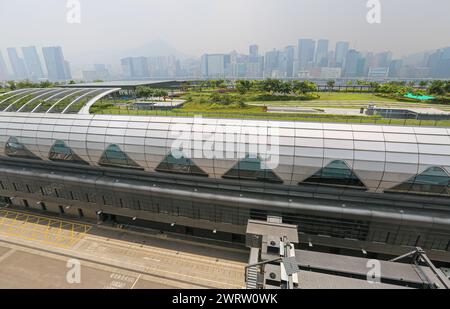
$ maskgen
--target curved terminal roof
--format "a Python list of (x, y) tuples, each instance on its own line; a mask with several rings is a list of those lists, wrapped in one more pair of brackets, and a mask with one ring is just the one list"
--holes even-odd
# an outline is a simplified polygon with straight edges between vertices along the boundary
[(38, 88), (22, 89), (5, 93), (0, 96), (0, 112), (7, 112), (30, 113), (49, 113), (72, 114), (80, 113), (89, 114), (89, 108), (99, 100), (104, 97), (112, 93), (120, 90), (120, 88), (80, 88), (74, 87), (72, 88)]
[[(193, 118), (66, 114), (23, 112), (14, 113), (0, 112), (0, 156), (9, 156), (5, 150), (8, 143), (13, 152), (20, 148), (25, 155), (30, 153), (42, 160), (48, 160), (52, 152), (56, 157), (61, 156), (54, 149), (54, 144), (67, 146), (66, 156), (94, 166), (110, 164), (120, 161), (128, 162), (129, 168), (137, 168), (152, 172), (184, 172), (213, 179), (232, 178), (245, 182), (249, 175), (239, 172), (251, 170), (257, 165), (255, 159), (249, 158), (249, 154), (258, 158), (270, 153), (276, 157), (277, 164), (270, 167), (270, 172), (260, 172), (256, 177), (268, 179), (273, 184), (261, 183), (263, 187), (279, 183), (296, 186), (300, 183), (313, 183), (319, 180), (325, 184), (335, 171), (336, 177), (342, 179), (344, 174), (347, 182), (341, 184), (343, 188), (350, 186), (362, 188), (375, 192), (383, 192), (409, 183), (403, 191), (413, 189), (416, 179), (420, 181), (420, 186), (433, 188), (435, 176), (441, 178), (441, 186), (448, 189), (450, 169), (450, 128), (408, 127), (294, 122), (223, 119), (200, 119)], [(183, 163), (170, 156), (174, 151), (183, 148)], [(100, 92), (90, 94), (92, 100), (99, 96)], [(59, 100), (69, 94), (59, 93)], [(47, 93), (49, 97), (56, 95)]]

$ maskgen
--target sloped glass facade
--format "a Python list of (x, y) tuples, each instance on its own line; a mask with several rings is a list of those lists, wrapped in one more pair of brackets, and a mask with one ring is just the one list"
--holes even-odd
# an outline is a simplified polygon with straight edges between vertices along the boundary
[(263, 182), (276, 183), (283, 183), (282, 179), (279, 178), (272, 170), (268, 169), (263, 169), (262, 162), (260, 158), (247, 155), (246, 158), (238, 162), (238, 163), (222, 176), (222, 178), (227, 179), (233, 179), (250, 180)]
[(40, 160), (40, 158), (35, 155), (30, 151), (21, 143), (20, 143), (16, 137), (10, 137), (5, 146), (5, 154), (10, 157), (14, 157), (27, 159)]
[(366, 188), (364, 184), (361, 181), (353, 172), (344, 161), (338, 160), (332, 162), (324, 168), (319, 171), (312, 176), (303, 181), (302, 183), (327, 185), (346, 186), (362, 188)]
[(73, 150), (69, 147), (62, 141), (57, 141), (52, 147), (49, 154), (49, 160), (59, 162), (63, 162), (72, 163), (76, 164), (89, 165), (88, 163), (75, 154)]
[(158, 172), (168, 173), (193, 175), (197, 176), (208, 177), (208, 174), (201, 169), (191, 160), (182, 156), (182, 157), (178, 158), (174, 157), (171, 153), (165, 157), (165, 159), (154, 169)]
[(450, 195), (450, 176), (446, 171), (439, 167), (431, 167), (422, 173), (391, 189), (388, 191), (412, 192), (416, 193), (429, 194), (439, 194)]
[(144, 169), (131, 159), (129, 157), (126, 153), (121, 150), (119, 146), (115, 145), (109, 145), (103, 153), (99, 161), (99, 165), (113, 167), (127, 168), (138, 169)]

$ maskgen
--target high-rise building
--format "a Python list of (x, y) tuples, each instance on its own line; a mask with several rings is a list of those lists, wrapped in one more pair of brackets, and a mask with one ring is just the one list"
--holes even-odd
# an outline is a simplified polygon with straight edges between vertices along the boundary
[(5, 81), (9, 79), (9, 75), (7, 67), (2, 54), (0, 50), (0, 81)]
[(344, 76), (350, 78), (358, 77), (360, 72), (360, 63), (361, 55), (358, 51), (354, 50), (350, 50), (347, 54), (345, 61), (345, 63)]
[(293, 76), (294, 61), (295, 53), (295, 47), (293, 46), (287, 46), (284, 50), (280, 55), (280, 69), (281, 77), (290, 78), (294, 77)]
[(396, 78), (400, 77), (400, 73), (403, 66), (403, 60), (392, 60), (389, 67), (389, 73), (388, 77), (395, 78)]
[(206, 54), (202, 56), (202, 73), (203, 77), (210, 78), (223, 78), (229, 73), (230, 67), (230, 55), (222, 54)]
[(123, 72), (125, 78), (132, 79), (142, 79), (149, 78), (150, 76), (149, 71), (149, 67), (148, 62), (146, 57), (129, 57), (127, 58), (121, 59), (121, 63)]
[(428, 62), (428, 66), (431, 72), (430, 73), (432, 77), (437, 78), (450, 78), (450, 47), (438, 50), (429, 56)]
[(315, 51), (315, 41), (311, 39), (300, 39), (298, 43), (298, 52), (299, 68), (300, 70), (304, 70), (309, 68), (313, 66), (314, 61)]
[(69, 63), (65, 61), (62, 49), (61, 47), (43, 47), (42, 49), (47, 69), (48, 75), (48, 80), (51, 82), (58, 82), (67, 81), (71, 79)]
[(14, 78), (16, 80), (24, 80), (28, 78), (28, 76), (24, 60), (18, 56), (17, 51), (15, 48), (8, 48), (7, 50), (9, 59), (13, 70)]
[(392, 53), (388, 51), (386, 52), (379, 53), (374, 56), (375, 58), (375, 66), (380, 67), (387, 67), (389, 66), (391, 61), (392, 61)]
[(264, 57), (259, 55), (259, 49), (258, 45), (251, 45), (249, 48), (249, 54), (248, 61), (246, 67), (246, 77), (253, 78), (259, 78), (263, 77), (264, 67)]
[(44, 74), (42, 68), (41, 62), (36, 49), (33, 45), (28, 47), (22, 47), (22, 52), (24, 56), (25, 63), (29, 78), (35, 81), (44, 78)]
[(150, 77), (159, 78), (167, 78), (169, 75), (169, 62), (167, 57), (161, 56), (157, 56), (159, 57), (151, 57), (147, 58), (147, 59), (149, 70)]
[(65, 80), (71, 80), (72, 78), (72, 76), (71, 72), (70, 63), (66, 60), (64, 60), (64, 70), (66, 78)]
[(336, 46), (335, 55), (335, 66), (343, 68), (345, 64), (345, 60), (347, 56), (347, 54), (349, 50), (349, 43), (347, 42), (337, 42)]
[(270, 51), (265, 54), (264, 72), (264, 76), (267, 78), (277, 78), (281, 77), (280, 71), (280, 54), (281, 54), (279, 50), (273, 49), (275, 50)]
[(317, 45), (316, 60), (316, 65), (320, 67), (326, 67), (328, 66), (329, 58), (328, 60), (329, 46), (329, 40), (319, 40)]
[(256, 59), (259, 55), (259, 49), (258, 45), (251, 45), (249, 48), (249, 55), (252, 59)]
[(105, 81), (110, 80), (110, 75), (108, 70), (105, 64), (94, 64), (94, 70), (88, 70), (82, 71), (83, 76), (83, 80), (89, 82), (99, 80)]
[(244, 78), (248, 77), (248, 69), (250, 61), (249, 62), (250, 57), (251, 56), (238, 54), (235, 50), (230, 55), (230, 70), (231, 72), (230, 77), (235, 78)]

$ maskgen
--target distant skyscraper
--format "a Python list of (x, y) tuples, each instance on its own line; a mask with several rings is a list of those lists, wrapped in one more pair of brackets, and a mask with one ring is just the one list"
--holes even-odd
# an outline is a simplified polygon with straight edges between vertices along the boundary
[(391, 61), (392, 61), (392, 53), (388, 51), (389, 52), (384, 52), (376, 54), (375, 57), (376, 66), (379, 67), (387, 67), (389, 66)]
[(292, 78), (293, 76), (294, 63), (295, 53), (295, 47), (293, 46), (287, 46), (280, 56), (281, 57), (280, 61), (281, 77)]
[(48, 74), (48, 80), (52, 82), (58, 82), (67, 81), (71, 79), (69, 64), (65, 61), (61, 47), (46, 47), (42, 48)]
[(36, 48), (33, 46), (29, 46), (31, 47), (24, 47), (22, 48), (22, 52), (24, 56), (25, 64), (27, 69), (28, 75), (29, 76), (31, 80), (38, 80), (44, 78), (44, 74), (42, 69), (41, 62), (38, 55)]
[(431, 72), (431, 76), (435, 78), (450, 78), (450, 47), (449, 47), (442, 49), (438, 50), (429, 56), (428, 63), (428, 67), (430, 68)]
[(298, 52), (299, 68), (300, 70), (304, 70), (310, 68), (314, 61), (315, 49), (315, 41), (310, 39), (300, 39), (298, 43)]
[(258, 45), (251, 45), (249, 48), (249, 56), (253, 59), (257, 58), (259, 55), (259, 49)]
[(353, 77), (358, 77), (361, 54), (355, 50), (350, 50), (347, 54), (346, 60), (345, 61), (345, 65), (344, 76), (346, 77), (355, 78)]
[(317, 45), (316, 60), (316, 65), (320, 67), (327, 67), (328, 65), (328, 60), (329, 44), (329, 40), (319, 40)]
[(124, 75), (126, 78), (135, 79), (142, 79), (150, 77), (149, 70), (148, 62), (146, 57), (129, 57), (121, 60)]
[(336, 67), (340, 67), (342, 68), (345, 64), (345, 60), (347, 56), (347, 54), (349, 50), (349, 43), (347, 42), (337, 42), (336, 46), (335, 55), (335, 65)]
[(84, 71), (82, 71), (84, 81), (90, 82), (98, 80), (106, 81), (110, 79), (109, 72), (105, 64), (94, 64), (94, 70)]
[(389, 70), (389, 77), (396, 78), (400, 77), (400, 73), (403, 66), (403, 60), (394, 60), (390, 63)]
[(259, 78), (263, 77), (264, 67), (264, 57), (259, 55), (259, 49), (258, 45), (251, 45), (249, 48), (249, 53), (248, 62), (246, 66), (246, 73), (247, 77), (254, 78)]
[(23, 80), (28, 78), (27, 72), (24, 60), (18, 56), (17, 52), (15, 48), (9, 48), (7, 49), (9, 58), (14, 75), (14, 79), (19, 80)]
[(267, 78), (277, 78), (281, 77), (280, 70), (281, 72), (280, 61), (280, 51), (279, 51), (275, 49), (272, 51), (270, 51), (265, 54), (264, 75)]
[(202, 73), (203, 77), (214, 78), (224, 78), (227, 74), (229, 69), (230, 63), (230, 55), (222, 54), (206, 54), (202, 56)]
[(64, 63), (64, 68), (66, 80), (71, 80), (72, 78), (71, 70), (70, 68), (70, 64), (69, 62), (65, 60)]
[(5, 81), (9, 79), (9, 75), (6, 64), (2, 55), (1, 50), (0, 52), (0, 81)]

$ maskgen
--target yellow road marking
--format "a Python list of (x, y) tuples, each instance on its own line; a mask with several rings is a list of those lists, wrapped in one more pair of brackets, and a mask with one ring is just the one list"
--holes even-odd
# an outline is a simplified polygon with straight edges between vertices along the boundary
[(9, 210), (0, 210), (0, 233), (4, 234), (8, 236), (13, 236), (33, 241), (36, 241), (60, 247), (71, 247), (84, 237), (84, 236), (93, 226), (62, 220), (53, 219), (45, 217)]

